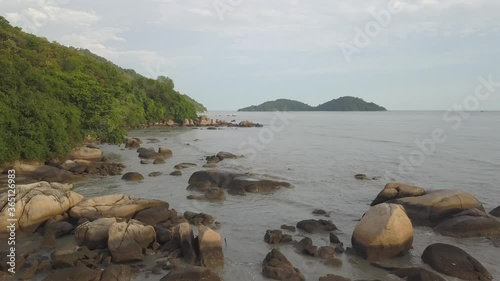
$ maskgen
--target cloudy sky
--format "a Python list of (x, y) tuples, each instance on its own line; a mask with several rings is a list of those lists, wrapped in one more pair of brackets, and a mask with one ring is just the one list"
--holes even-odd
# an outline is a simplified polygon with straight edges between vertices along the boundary
[[(391, 110), (445, 110), (461, 103), (473, 94), (478, 84), (478, 77), (492, 75), (493, 81), (500, 81), (500, 1), (496, 0), (306, 0), (36, 0), (10, 1), (0, 0), (0, 14), (16, 25), (30, 32), (64, 44), (88, 49), (123, 67), (135, 69), (139, 73), (152, 77), (163, 75), (173, 78), (177, 89), (203, 103), (211, 110), (233, 110), (246, 106), (280, 98), (296, 99), (314, 105), (345, 95), (357, 96), (384, 106)], [(500, 109), (500, 86), (489, 99), (481, 102), (481, 109)]]

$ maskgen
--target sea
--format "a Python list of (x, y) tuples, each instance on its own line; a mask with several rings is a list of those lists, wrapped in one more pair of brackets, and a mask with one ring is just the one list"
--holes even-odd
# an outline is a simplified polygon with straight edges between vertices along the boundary
[[(123, 162), (126, 166), (125, 172), (140, 172), (146, 177), (143, 181), (134, 183), (121, 180), (119, 176), (91, 180), (75, 186), (75, 191), (87, 197), (121, 193), (139, 197), (164, 200), (180, 213), (187, 211), (202, 212), (213, 215), (221, 225), (217, 230), (224, 240), (225, 267), (217, 271), (224, 280), (268, 280), (262, 276), (262, 262), (273, 247), (278, 247), (307, 280), (316, 280), (328, 274), (340, 275), (355, 280), (399, 280), (388, 275), (387, 271), (372, 266), (362, 259), (344, 254), (338, 256), (344, 263), (339, 269), (326, 266), (319, 259), (298, 254), (291, 245), (268, 245), (263, 238), (267, 229), (279, 229), (282, 224), (293, 225), (304, 219), (330, 219), (340, 229), (335, 232), (346, 247), (351, 247), (351, 235), (358, 221), (369, 208), (370, 203), (388, 182), (399, 182), (419, 186), (429, 190), (444, 189), (461, 190), (472, 194), (481, 201), (488, 212), (500, 204), (500, 112), (428, 112), (388, 111), (384, 112), (207, 112), (208, 117), (236, 122), (250, 120), (264, 126), (256, 128), (223, 127), (213, 131), (203, 128), (150, 128), (130, 131), (128, 136), (141, 138), (144, 147), (167, 147), (174, 153), (163, 165), (141, 165), (136, 151), (113, 145), (102, 145), (105, 155)], [(206, 156), (217, 154), (221, 150), (244, 156), (238, 159), (224, 160), (217, 165), (219, 169), (252, 174), (260, 177), (287, 181), (294, 187), (282, 189), (269, 194), (228, 195), (224, 202), (200, 202), (185, 199), (191, 192), (186, 190), (190, 174), (203, 169)], [(483, 264), (496, 280), (500, 280), (500, 250), (487, 238), (450, 238), (435, 234), (431, 228), (415, 226), (413, 247), (407, 256), (387, 261), (394, 266), (424, 266), (420, 256), (428, 245), (439, 242), (455, 245), (465, 250)], [(169, 176), (175, 165), (184, 162), (196, 163), (196, 167), (183, 170), (183, 176)], [(316, 247), (330, 245), (327, 233), (310, 235)], [(165, 275), (140, 275), (137, 280), (160, 280)], [(329, 217), (312, 215), (314, 209), (324, 209)], [(294, 240), (301, 240), (306, 234), (299, 231), (292, 233)], [(355, 174), (367, 174), (368, 180), (355, 179)], [(147, 177), (153, 171), (163, 172), (161, 177)], [(155, 263), (148, 257), (143, 263)]]

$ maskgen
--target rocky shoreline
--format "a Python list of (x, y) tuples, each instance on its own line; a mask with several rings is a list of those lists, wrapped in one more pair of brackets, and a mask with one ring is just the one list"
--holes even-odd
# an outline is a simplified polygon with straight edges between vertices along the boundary
[(253, 122), (248, 120), (242, 121), (238, 123), (234, 120), (229, 121), (221, 119), (216, 119), (210, 118), (206, 115), (202, 115), (195, 119), (184, 119), (182, 123), (178, 123), (171, 119), (167, 120), (163, 120), (158, 122), (146, 123), (131, 127), (128, 129), (139, 129), (159, 127), (168, 127), (172, 128), (179, 127), (216, 127), (243, 127), (247, 128), (252, 127), (263, 127), (263, 125), (258, 123)]
[[(179, 280), (193, 281), (202, 280), (222, 280), (218, 272), (225, 265), (223, 239), (216, 229), (224, 226), (224, 222), (217, 222), (210, 214), (189, 212), (179, 213), (164, 201), (118, 194), (86, 198), (72, 190), (73, 184), (91, 176), (120, 176), (127, 181), (141, 181), (145, 176), (132, 172), (123, 174), (124, 165), (104, 157), (100, 149), (92, 144), (74, 150), (65, 162), (39, 166), (19, 162), (10, 168), (16, 169), (17, 179), (16, 210), (17, 230), (34, 241), (31, 250), (17, 249), (16, 272), (14, 277), (8, 272), (7, 253), (1, 253), (0, 280), (29, 280), (36, 276), (43, 276), (45, 280), (133, 280), (139, 275), (160, 275), (162, 281)], [(481, 203), (471, 194), (454, 190), (431, 190), (399, 183), (388, 183), (373, 201), (352, 232), (351, 241), (340, 241), (336, 234), (343, 226), (334, 224), (325, 210), (317, 209), (312, 212), (312, 219), (301, 220), (294, 225), (271, 226), (262, 236), (263, 242), (274, 246), (262, 260), (262, 276), (276, 280), (309, 280), (279, 249), (285, 246), (292, 247), (299, 254), (332, 268), (332, 273), (343, 266), (341, 256), (366, 259), (375, 267), (386, 269), (387, 274), (407, 280), (446, 280), (449, 276), (468, 280), (493, 280), (492, 276), (477, 259), (458, 247), (441, 243), (430, 244), (422, 255), (422, 262), (429, 266), (414, 265), (396, 268), (384, 262), (404, 256), (411, 250), (414, 237), (414, 227), (429, 226), (438, 234), (453, 237), (483, 237), (489, 239), (495, 247), (499, 247), (500, 235), (499, 206), (487, 214)], [(250, 193), (260, 193), (264, 196), (277, 190), (294, 188), (289, 182), (218, 169), (216, 164), (227, 159), (235, 159), (241, 156), (226, 152), (206, 156), (206, 168), (193, 173), (186, 183), (186, 190), (197, 193), (185, 197), (190, 200), (225, 201), (227, 196), (244, 196)], [(125, 148), (137, 151), (137, 161), (164, 163), (174, 152), (164, 146), (157, 149), (143, 147), (141, 139), (133, 138), (126, 141)], [(3, 188), (0, 197), (0, 235), (5, 239), (9, 215), (7, 193)], [(308, 235), (322, 235), (331, 243), (327, 246), (316, 246)], [(173, 168), (182, 175), (182, 169), (197, 168), (195, 163), (179, 163)], [(337, 274), (328, 274), (319, 281), (350, 280)], [(147, 265), (142, 262), (147, 259), (153, 259), (155, 263)]]

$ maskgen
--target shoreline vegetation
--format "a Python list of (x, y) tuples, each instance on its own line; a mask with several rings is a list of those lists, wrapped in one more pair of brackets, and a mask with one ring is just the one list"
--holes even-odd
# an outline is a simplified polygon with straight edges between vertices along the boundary
[(287, 99), (279, 99), (272, 101), (265, 102), (259, 105), (255, 105), (239, 109), (238, 111), (387, 111), (385, 108), (376, 104), (371, 102), (367, 102), (360, 98), (349, 96), (345, 96), (324, 103), (314, 107), (298, 101)]
[(162, 76), (152, 79), (143, 76), (130, 69), (124, 69), (87, 50), (64, 46), (24, 32), (18, 27), (11, 26), (5, 18), (0, 17), (0, 91), (0, 111), (3, 115), (0, 119), (0, 163), (16, 160), (45, 160), (65, 156), (87, 136), (109, 143), (119, 143), (123, 141), (126, 129), (146, 124), (164, 122), (159, 120), (172, 120), (176, 123), (182, 123), (186, 119), (196, 120), (198, 111), (206, 111), (205, 107), (191, 98), (176, 91), (172, 79)]

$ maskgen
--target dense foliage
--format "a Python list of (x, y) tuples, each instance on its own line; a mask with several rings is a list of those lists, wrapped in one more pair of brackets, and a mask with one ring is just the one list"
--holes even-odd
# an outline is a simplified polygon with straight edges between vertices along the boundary
[(159, 77), (155, 80), (144, 77), (131, 70), (122, 69), (87, 50), (70, 48), (24, 32), (19, 28), (11, 26), (8, 21), (0, 16), (0, 163), (17, 159), (41, 160), (64, 155), (87, 134), (108, 142), (122, 142), (126, 127), (170, 119), (180, 121), (186, 118), (196, 118), (196, 109), (190, 99), (174, 90), (174, 82), (166, 77)]
[(200, 113), (202, 113), (207, 112), (207, 108), (202, 104), (193, 99), (186, 95), (183, 95), (184, 97), (185, 98), (194, 105), (196, 111)]
[(265, 102), (259, 105), (255, 105), (240, 109), (237, 111), (308, 111), (312, 110), (312, 107), (304, 103), (297, 101), (286, 99), (277, 99), (279, 100)]
[(359, 98), (346, 96), (327, 102), (316, 107), (312, 107), (299, 101), (284, 99), (279, 99), (275, 101), (270, 101), (260, 104), (240, 109), (237, 111), (385, 111), (386, 109), (374, 103), (369, 103)]
[(343, 97), (329, 101), (314, 108), (314, 110), (319, 111), (386, 111), (386, 109), (376, 104), (371, 102), (367, 102), (360, 98), (347, 96)]

